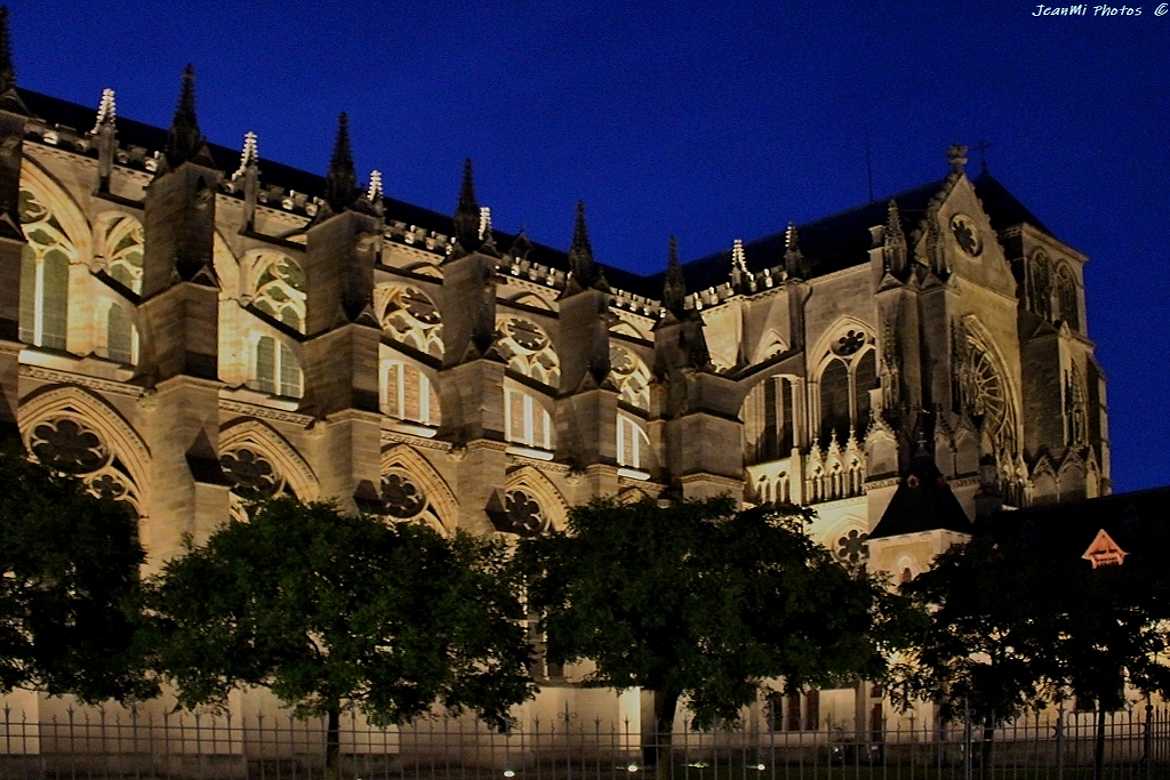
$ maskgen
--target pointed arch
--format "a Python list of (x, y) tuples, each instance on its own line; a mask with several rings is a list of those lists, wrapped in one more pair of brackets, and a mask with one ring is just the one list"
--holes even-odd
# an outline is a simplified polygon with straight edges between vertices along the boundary
[(522, 291), (513, 296), (506, 299), (507, 302), (515, 304), (523, 305), (551, 312), (555, 311), (554, 307), (546, 299), (535, 293), (530, 291)]
[(83, 388), (60, 385), (39, 389), (22, 400), (18, 412), (18, 423), (25, 446), (31, 453), (30, 440), (34, 429), (38, 424), (64, 418), (73, 420), (93, 430), (123, 465), (127, 475), (134, 484), (143, 506), (148, 506), (150, 452), (144, 440), (118, 410), (102, 398)]
[(71, 258), (74, 262), (87, 260), (93, 256), (93, 243), (91, 226), (79, 204), (63, 185), (35, 159), (27, 155), (22, 160), (20, 187), (33, 193), (43, 205), (49, 209), (57, 220), (76, 251), (76, 256)]
[[(1015, 455), (1023, 436), (1018, 400), (1021, 396), (1014, 373), (1008, 370), (1009, 363), (990, 332), (974, 314), (967, 314), (961, 320), (962, 332), (952, 335), (959, 338), (965, 336), (970, 344), (987, 356), (1003, 387), (1005, 414), (1003, 425), (1010, 435), (1010, 441), (1006, 442), (1011, 455)], [(958, 345), (959, 350), (967, 345)]]
[(547, 476), (531, 465), (523, 465), (508, 473), (505, 483), (505, 493), (521, 490), (527, 493), (536, 500), (547, 517), (550, 527), (556, 530), (563, 530), (566, 524), (569, 507), (562, 494)]
[(807, 354), (810, 361), (809, 368), (814, 373), (819, 373), (828, 355), (835, 354), (834, 346), (841, 339), (845, 337), (852, 331), (860, 333), (865, 340), (858, 351), (868, 345), (876, 344), (875, 332), (873, 326), (851, 315), (842, 315), (832, 322), (822, 333)]
[(219, 434), (218, 448), (221, 456), (237, 449), (251, 449), (271, 460), (273, 464), (297, 498), (306, 501), (318, 499), (319, 485), (317, 476), (308, 463), (289, 443), (281, 434), (264, 422), (254, 419), (242, 419), (223, 426)]
[(623, 505), (635, 504), (644, 501), (652, 500), (652, 496), (644, 490), (638, 487), (630, 486), (619, 491), (615, 497), (617, 503)]
[(774, 328), (770, 328), (759, 340), (753, 358), (753, 363), (760, 363), (778, 354), (780, 354), (788, 350), (788, 346), (786, 341)]
[(621, 335), (644, 341), (648, 340), (648, 336), (626, 320), (619, 319), (611, 325), (609, 329), (610, 333), (617, 335)]
[[(383, 450), (381, 457), (381, 473), (384, 479), (396, 470), (401, 470), (414, 480), (425, 498), (430, 515), (433, 515), (435, 529), (445, 536), (449, 536), (455, 532), (459, 510), (458, 501), (447, 483), (433, 466), (412, 447), (406, 444), (397, 444)], [(385, 494), (386, 485), (382, 485)], [(421, 514), (428, 514), (424, 509)]]

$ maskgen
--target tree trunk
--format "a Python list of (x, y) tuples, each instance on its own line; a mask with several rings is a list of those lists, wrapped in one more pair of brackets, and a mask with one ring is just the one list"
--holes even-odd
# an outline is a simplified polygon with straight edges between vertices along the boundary
[(991, 778), (993, 774), (994, 723), (991, 717), (989, 716), (984, 719), (983, 728), (983, 734), (981, 748), (981, 777), (987, 779)]
[(336, 780), (339, 776), (339, 741), (340, 719), (340, 705), (335, 703), (330, 706), (327, 713), (326, 741), (325, 750), (325, 776), (331, 780)]
[(1093, 776), (1094, 780), (1102, 780), (1104, 773), (1105, 735), (1106, 717), (1105, 707), (1103, 701), (1098, 700), (1098, 708), (1097, 712), (1094, 754), (1094, 767)]
[(671, 745), (674, 719), (680, 694), (674, 691), (652, 691), (653, 705), (653, 728), (651, 733), (642, 735), (643, 765), (656, 767), (656, 780), (667, 780), (671, 774)]

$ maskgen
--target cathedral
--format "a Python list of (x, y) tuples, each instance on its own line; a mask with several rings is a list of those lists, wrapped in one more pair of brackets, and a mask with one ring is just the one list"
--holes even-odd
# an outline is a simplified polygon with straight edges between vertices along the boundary
[[(910, 579), (990, 512), (1109, 494), (1110, 455), (1104, 378), (1087, 332), (1082, 254), (1055, 235), (987, 171), (969, 173), (965, 146), (951, 146), (935, 178), (903, 193), (760, 238), (728, 241), (728, 251), (684, 262), (675, 241), (663, 241), (665, 271), (647, 277), (606, 265), (592, 255), (584, 205), (577, 205), (566, 252), (494, 229), (491, 209), (477, 200), (470, 161), (452, 175), (453, 215), (438, 214), (387, 196), (377, 170), (359, 179), (342, 114), (324, 177), (265, 159), (252, 132), (237, 149), (209, 143), (198, 127), (193, 70), (183, 73), (172, 125), (162, 129), (119, 116), (113, 89), (87, 108), (18, 86), (5, 44), (0, 80), (0, 420), (39, 461), (78, 475), (137, 514), (150, 570), (245, 508), (241, 496), (285, 494), (430, 525), (441, 533), (528, 535), (563, 526), (568, 508), (600, 496), (668, 502), (728, 493), (744, 503), (791, 502), (816, 509), (807, 532), (846, 562)], [(572, 687), (572, 671), (544, 665), (536, 708), (636, 714), (638, 698)], [(859, 688), (799, 702), (795, 727), (871, 706), (880, 693)]]

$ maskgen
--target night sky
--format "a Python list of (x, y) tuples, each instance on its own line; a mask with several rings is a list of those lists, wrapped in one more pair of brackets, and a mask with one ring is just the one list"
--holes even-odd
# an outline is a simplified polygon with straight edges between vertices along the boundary
[(323, 173), (339, 110), (349, 111), (359, 171), (382, 169), (388, 195), (447, 213), (453, 210), (462, 158), (474, 157), (479, 200), (492, 207), (495, 226), (508, 232), (526, 226), (531, 239), (566, 248), (576, 199), (586, 200), (595, 252), (604, 262), (646, 272), (664, 266), (668, 234), (677, 234), (684, 259), (726, 249), (735, 237), (749, 239), (868, 201), (865, 149), (868, 137), (876, 197), (945, 176), (948, 144), (989, 141), (989, 169), (1061, 238), (1090, 256), (1086, 274), (1089, 330), (1108, 378), (1115, 491), (1170, 483), (1170, 144), (1170, 15), (1156, 16), (1157, 3), (1143, 3), (1140, 17), (1088, 17), (1035, 18), (1030, 2), (946, 3), (576, 3), (118, 3), (90, 0), (74, 4), (10, 4), (17, 81), (25, 87), (95, 106), (103, 86), (117, 89), (119, 115), (162, 125), (169, 123), (183, 65), (196, 64), (200, 124), (210, 140), (235, 147), (246, 129), (259, 133), (261, 157)]

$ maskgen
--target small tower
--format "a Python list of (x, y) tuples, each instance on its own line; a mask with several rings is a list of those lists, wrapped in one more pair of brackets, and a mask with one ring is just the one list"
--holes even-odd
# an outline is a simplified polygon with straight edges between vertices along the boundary
[(94, 137), (99, 159), (97, 191), (104, 193), (109, 192), (110, 180), (113, 170), (114, 156), (117, 147), (116, 134), (116, 104), (115, 91), (111, 88), (104, 88), (96, 112), (94, 128), (89, 133)]
[(259, 165), (258, 140), (255, 132), (249, 131), (244, 134), (239, 166), (232, 176), (233, 181), (242, 181), (243, 191), (243, 232), (248, 233), (255, 231), (255, 213), (257, 204)]
[(685, 279), (679, 258), (677, 240), (675, 236), (671, 235), (669, 240), (667, 266), (664, 281), (662, 297), (662, 304), (668, 315), (681, 320), (685, 315), (684, 309), (685, 305), (686, 291)]
[(465, 158), (460, 190), (453, 218), (454, 238), (457, 244), (456, 253), (467, 253), (477, 250), (481, 244), (479, 233), (481, 215), (475, 193), (473, 166), (471, 158)]

